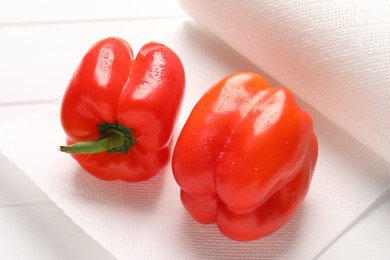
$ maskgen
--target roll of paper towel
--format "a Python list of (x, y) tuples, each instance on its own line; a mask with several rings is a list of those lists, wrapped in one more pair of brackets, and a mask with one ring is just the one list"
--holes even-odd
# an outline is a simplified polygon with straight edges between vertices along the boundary
[(317, 1), (307, 0), (180, 0), (183, 9), (200, 24), (249, 60), (290, 89), (297, 95), (373, 151), (390, 163), (390, 1), (370, 0)]

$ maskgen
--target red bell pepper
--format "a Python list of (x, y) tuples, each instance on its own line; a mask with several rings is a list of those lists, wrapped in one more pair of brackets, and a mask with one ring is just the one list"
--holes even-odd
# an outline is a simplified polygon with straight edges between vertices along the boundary
[(185, 85), (185, 77), (182, 63), (176, 54), (169, 48), (161, 44), (152, 42), (143, 46), (134, 60), (132, 48), (122, 39), (113, 37), (101, 40), (91, 47), (83, 58), (72, 78), (63, 97), (61, 111), (61, 120), (63, 128), (67, 136), (67, 146), (62, 146), (60, 150), (71, 154), (86, 171), (101, 179), (110, 180), (138, 181), (147, 179), (157, 174), (170, 160), (172, 135), (182, 101)]
[(181, 199), (185, 208), (194, 219), (203, 224), (216, 223), (222, 233), (232, 239), (242, 241), (254, 240), (271, 234), (287, 222), (298, 209), (308, 191), (317, 159), (318, 147), (311, 116), (297, 105), (290, 91), (282, 87), (273, 88), (261, 77), (252, 73), (239, 73), (227, 77), (209, 89), (196, 105), (192, 111), (180, 134), (175, 147), (172, 160), (172, 168), (175, 178), (181, 189)]

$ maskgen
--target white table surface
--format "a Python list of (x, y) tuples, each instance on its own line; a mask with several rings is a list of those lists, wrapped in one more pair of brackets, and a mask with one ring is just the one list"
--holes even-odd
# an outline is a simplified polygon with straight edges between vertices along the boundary
[[(113, 256), (70, 220), (28, 177), (3, 155), (0, 152), (0, 259), (113, 259)], [(24, 45), (19, 36), (31, 32), (31, 26), (59, 26), (70, 23), (74, 26), (87, 22), (92, 23), (115, 19), (133, 20), (142, 26), (150, 21), (156, 22), (179, 19), (188, 19), (174, 0), (111, 1), (108, 7), (105, 1), (93, 1), (95, 8), (91, 9), (90, 2), (73, 1), (69, 0), (62, 3), (47, 0), (33, 1), (16, 0), (0, 3), (0, 53), (6, 53), (2, 41), (11, 42), (10, 36), (15, 35), (15, 48), (20, 48)], [(320, 255), (319, 259), (390, 259), (390, 192), (387, 192), (373, 205), (343, 234)], [(18, 122), (44, 110), (52, 103), (59, 102), (59, 98), (52, 98), (56, 93), (52, 92), (36, 91), (30, 89), (25, 78), (20, 76), (35, 73), (31, 71), (15, 71), (15, 67), (7, 68), (7, 59), (2, 59), (0, 81), (0, 127), (9, 127)], [(36, 53), (27, 53), (21, 48), (18, 53), (25, 55), (24, 59), (29, 63), (29, 58), (35, 57)], [(51, 36), (37, 35), (43, 42)], [(67, 64), (62, 66), (71, 66)]]

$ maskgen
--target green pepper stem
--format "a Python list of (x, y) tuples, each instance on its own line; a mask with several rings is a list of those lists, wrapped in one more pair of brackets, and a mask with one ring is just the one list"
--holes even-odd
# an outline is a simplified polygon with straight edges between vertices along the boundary
[(125, 126), (118, 123), (110, 123), (104, 122), (100, 124), (99, 123), (98, 128), (100, 133), (100, 137), (98, 140), (86, 141), (77, 142), (69, 146), (60, 146), (60, 151), (72, 154), (90, 154), (104, 152), (113, 153), (117, 152), (127, 154), (129, 149), (136, 143), (133, 135), (131, 130)]
[(119, 132), (114, 132), (116, 133), (112, 133), (106, 137), (97, 140), (91, 141), (79, 142), (72, 144), (74, 145), (66, 146), (60, 146), (60, 151), (68, 153), (83, 154), (89, 154), (102, 152), (122, 146), (124, 143), (124, 138), (123, 134)]

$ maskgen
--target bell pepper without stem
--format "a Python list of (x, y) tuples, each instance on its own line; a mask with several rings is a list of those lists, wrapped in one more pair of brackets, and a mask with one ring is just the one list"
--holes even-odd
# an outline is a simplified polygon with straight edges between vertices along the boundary
[(238, 73), (227, 77), (209, 89), (194, 107), (177, 140), (172, 159), (172, 168), (175, 178), (181, 189), (180, 195), (183, 205), (192, 217), (199, 222), (206, 224), (216, 223), (221, 232), (229, 238), (240, 241), (255, 240), (273, 233), (288, 221), (298, 209), (308, 191), (317, 159), (318, 147), (316, 136), (313, 130), (313, 121), (309, 114), (298, 107), (290, 91), (282, 87), (272, 87), (259, 75), (251, 73)]
[(161, 44), (153, 42), (144, 45), (134, 60), (132, 49), (125, 40), (115, 37), (110, 37), (102, 40), (93, 45), (82, 59), (67, 88), (62, 101), (61, 114), (61, 120), (63, 128), (67, 136), (67, 146), (61, 146), (60, 150), (71, 154), (86, 171), (99, 178), (105, 180), (142, 181), (155, 175), (169, 162), (172, 148), (172, 135), (182, 102), (185, 85), (185, 78), (183, 66), (177, 55), (169, 48)]

